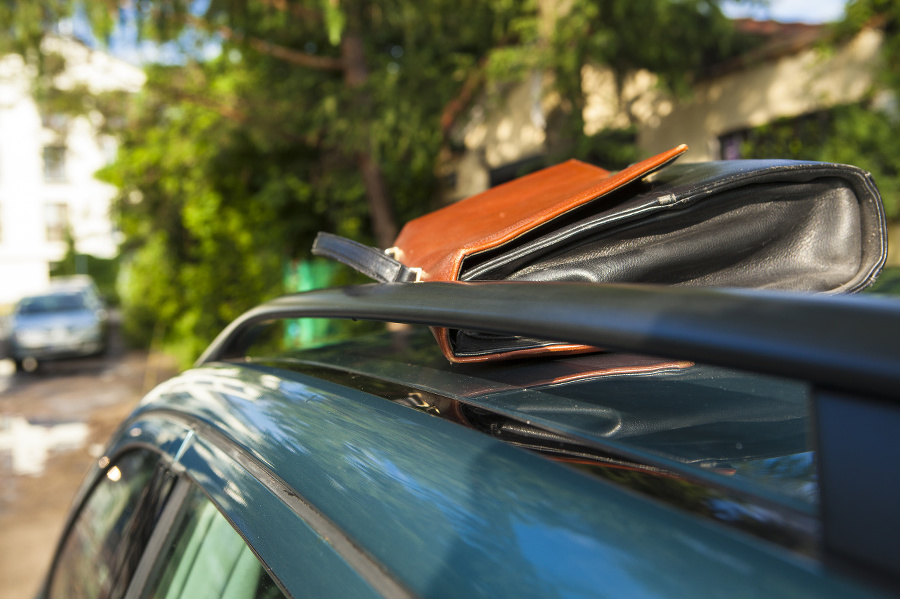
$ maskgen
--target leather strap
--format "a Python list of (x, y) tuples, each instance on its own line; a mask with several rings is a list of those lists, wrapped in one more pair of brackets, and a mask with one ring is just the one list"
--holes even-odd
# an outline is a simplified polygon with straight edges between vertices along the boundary
[(364, 245), (349, 239), (328, 233), (320, 232), (317, 236), (311, 250), (314, 255), (336, 260), (377, 281), (385, 283), (398, 282), (414, 282), (419, 280), (421, 275), (421, 269), (408, 267), (376, 248)]

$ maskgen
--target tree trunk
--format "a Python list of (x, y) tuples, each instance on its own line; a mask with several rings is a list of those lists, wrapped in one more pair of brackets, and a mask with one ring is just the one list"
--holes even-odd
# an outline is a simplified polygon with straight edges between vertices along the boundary
[[(384, 248), (392, 246), (398, 229), (393, 211), (393, 208), (379, 163), (368, 149), (357, 153), (356, 159), (363, 181), (375, 239), (378, 246)], [(363, 86), (369, 78), (363, 48), (362, 40), (358, 33), (348, 29), (342, 36), (341, 51), (344, 64), (344, 81), (351, 89)]]

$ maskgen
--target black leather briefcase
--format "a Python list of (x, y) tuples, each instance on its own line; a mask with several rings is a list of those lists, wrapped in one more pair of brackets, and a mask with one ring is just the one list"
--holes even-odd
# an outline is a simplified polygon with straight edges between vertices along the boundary
[[(589, 205), (576, 209), (518, 242), (482, 254), (464, 264), (459, 280), (634, 282), (697, 286), (729, 286), (831, 293), (857, 292), (873, 282), (883, 266), (887, 248), (885, 220), (880, 196), (869, 174), (856, 167), (833, 164), (775, 160), (711, 162), (670, 166), (643, 180), (614, 192), (622, 200), (606, 210), (591, 214)], [(450, 341), (456, 356), (481, 356), (547, 346), (547, 342), (450, 330)]]
[(886, 230), (881, 199), (870, 176), (857, 167), (824, 163), (769, 160), (743, 160), (674, 165), (612, 193), (620, 196), (611, 208), (592, 214), (590, 203), (536, 229), (527, 237), (466, 260), (458, 280), (491, 280), (637, 282), (702, 286), (732, 286), (836, 293), (857, 291), (871, 284), (884, 262), (886, 251)]
[[(881, 199), (870, 175), (857, 167), (826, 163), (779, 160), (743, 160), (669, 165), (671, 157), (660, 168), (608, 187), (590, 202), (581, 197), (574, 207), (537, 222), (495, 244), (454, 259), (449, 270), (441, 252), (431, 252), (434, 268), (425, 267), (424, 280), (637, 282), (673, 285), (742, 287), (828, 293), (856, 292), (873, 283), (886, 258), (886, 227)], [(395, 254), (404, 268), (422, 267), (413, 259), (435, 248), (427, 246), (443, 230), (452, 230), (466, 214), (503, 214), (518, 196), (530, 198), (562, 165), (535, 173), (410, 222), (399, 237)], [(533, 355), (554, 351), (584, 351), (579, 347), (519, 337), (504, 337), (468, 331), (439, 329), (435, 335), (450, 360), (462, 362)], [(433, 242), (452, 247), (452, 238)], [(442, 275), (429, 278), (429, 270)], [(445, 229), (441, 222), (452, 221)]]

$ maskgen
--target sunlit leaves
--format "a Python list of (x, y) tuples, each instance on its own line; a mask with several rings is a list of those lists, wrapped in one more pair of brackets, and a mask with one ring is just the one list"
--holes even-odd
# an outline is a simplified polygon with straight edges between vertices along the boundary
[(847, 5), (846, 18), (838, 27), (838, 32), (847, 35), (851, 35), (863, 27), (877, 27), (884, 32), (884, 37), (881, 54), (883, 59), (880, 71), (879, 83), (896, 92), (900, 90), (900, 4), (895, 0), (853, 0)]
[(327, 32), (329, 41), (331, 45), (336, 46), (340, 43), (341, 35), (346, 24), (346, 16), (340, 5), (339, 0), (321, 0), (321, 4), (323, 11), (323, 18)]

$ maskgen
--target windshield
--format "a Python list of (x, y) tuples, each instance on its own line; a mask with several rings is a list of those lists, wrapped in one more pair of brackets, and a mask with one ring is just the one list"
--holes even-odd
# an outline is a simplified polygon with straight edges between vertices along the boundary
[(85, 296), (79, 293), (74, 293), (70, 294), (58, 294), (32, 297), (21, 300), (16, 311), (20, 315), (31, 315), (83, 310), (88, 308)]

